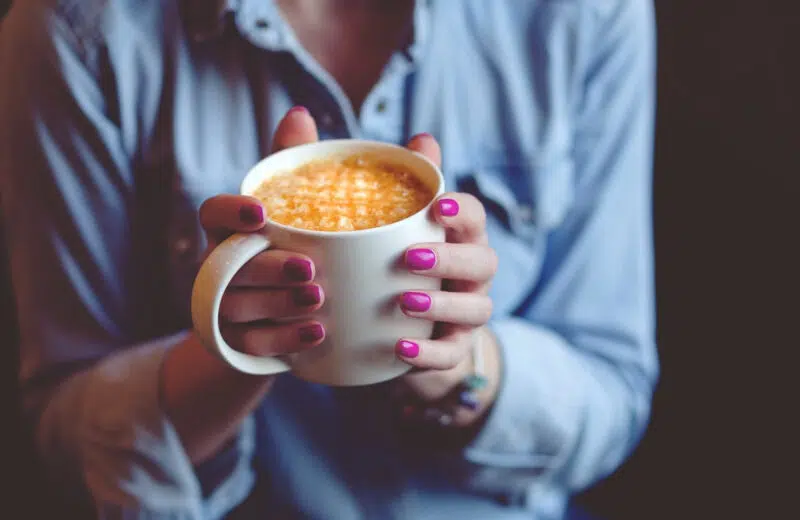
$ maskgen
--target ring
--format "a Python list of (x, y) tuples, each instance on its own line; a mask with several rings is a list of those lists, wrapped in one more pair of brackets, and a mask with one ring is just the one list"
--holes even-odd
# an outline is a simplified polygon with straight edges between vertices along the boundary
[(424, 406), (421, 410), (412, 405), (406, 405), (403, 409), (402, 414), (405, 419), (421, 419), (426, 422), (433, 423), (443, 426), (449, 426), (453, 422), (455, 413), (459, 407), (474, 411), (480, 407), (480, 400), (477, 393), (489, 384), (485, 372), (483, 336), (480, 330), (475, 330), (472, 335), (473, 372), (466, 377), (444, 398), (438, 404)]

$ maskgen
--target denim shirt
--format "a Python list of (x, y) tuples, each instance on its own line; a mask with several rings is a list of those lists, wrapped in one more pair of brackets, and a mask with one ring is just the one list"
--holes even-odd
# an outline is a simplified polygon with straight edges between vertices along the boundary
[[(658, 372), (655, 337), (651, 221), (651, 171), (654, 107), (654, 19), (649, 0), (445, 0), (416, 2), (411, 44), (395, 53), (357, 114), (332, 77), (304, 50), (274, 4), (266, 0), (214, 1), (144, 0), (29, 0), (15, 3), (1, 30), (0, 147), (3, 205), (21, 333), (22, 383), (28, 409), (36, 422), (38, 447), (60, 488), (86, 491), (101, 518), (218, 519), (247, 497), (259, 473), (272, 517), (322, 519), (556, 519), (562, 514), (568, 496), (612, 472), (634, 448), (646, 425)], [(358, 137), (403, 144), (414, 133), (429, 132), (441, 142), (447, 189), (474, 193), (487, 207), (489, 240), (501, 259), (491, 291), (495, 311), (490, 325), (501, 347), (503, 370), (499, 396), (481, 429), (466, 446), (441, 447), (405, 437), (387, 417), (388, 404), (376, 393), (329, 389), (284, 375), (228, 446), (210, 461), (193, 468), (158, 400), (158, 371), (165, 353), (190, 332), (189, 293), (205, 244), (197, 216), (198, 205), (215, 194), (235, 192), (248, 168), (267, 154), (277, 122), (292, 105), (305, 105), (318, 122), (322, 138)]]

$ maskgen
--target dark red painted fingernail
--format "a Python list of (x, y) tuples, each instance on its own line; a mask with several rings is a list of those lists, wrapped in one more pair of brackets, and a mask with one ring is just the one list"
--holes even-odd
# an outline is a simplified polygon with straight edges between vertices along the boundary
[(396, 345), (396, 353), (402, 357), (411, 358), (416, 358), (419, 354), (420, 348), (418, 344), (410, 341), (404, 340), (399, 340)]
[(293, 107), (287, 112), (287, 115), (290, 115), (300, 113), (310, 114), (309, 110), (306, 107), (298, 105)]
[(459, 211), (459, 206), (456, 200), (447, 198), (443, 198), (438, 201), (440, 212), (442, 216), (448, 217), (452, 217), (458, 215)]
[(282, 269), (285, 277), (288, 280), (296, 282), (306, 282), (312, 280), (313, 276), (313, 270), (312, 265), (308, 260), (297, 258), (291, 258), (285, 262)]
[(401, 298), (401, 305), (404, 310), (415, 312), (425, 312), (430, 309), (432, 302), (431, 298), (428, 294), (420, 292), (405, 292)]
[(436, 262), (436, 254), (430, 249), (423, 248), (419, 249), (412, 249), (407, 252), (405, 258), (406, 265), (412, 270), (417, 270), (419, 271), (432, 269)]
[(264, 207), (258, 204), (243, 204), (239, 210), (239, 217), (241, 222), (246, 225), (255, 225), (263, 223), (265, 218)]
[(295, 305), (299, 307), (306, 307), (316, 305), (321, 302), (322, 296), (321, 288), (317, 285), (308, 285), (299, 287), (291, 289), (291, 296)]
[(316, 323), (318, 324), (314, 324), (301, 327), (298, 330), (298, 335), (301, 342), (306, 343), (311, 343), (321, 340), (325, 335), (325, 331), (323, 325)]

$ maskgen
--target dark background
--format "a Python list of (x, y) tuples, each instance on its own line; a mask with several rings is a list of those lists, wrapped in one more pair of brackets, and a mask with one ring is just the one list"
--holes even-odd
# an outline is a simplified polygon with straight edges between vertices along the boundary
[(784, 489), (800, 483), (787, 429), (790, 414), (799, 415), (798, 390), (790, 386), (792, 368), (788, 357), (800, 344), (795, 331), (799, 315), (797, 270), (800, 215), (800, 10), (797, 2), (762, 0), (656, 0), (659, 40), (659, 93), (655, 176), (655, 217), (660, 360), (663, 368), (649, 431), (637, 451), (619, 471), (582, 498), (611, 519), (659, 519), (774, 518), (780, 513), (796, 516), (800, 501), (796, 489)]
[[(800, 9), (797, 2), (761, 0), (656, 0), (659, 32), (659, 92), (655, 182), (655, 212), (660, 351), (662, 374), (649, 431), (637, 451), (618, 472), (581, 496), (580, 501), (609, 520), (764, 518), (795, 512), (800, 497), (789, 486), (798, 481), (788, 431), (788, 419), (798, 411), (797, 391), (791, 387), (790, 352), (800, 345), (793, 328), (798, 318), (797, 283), (798, 201), (800, 197)], [(30, 506), (38, 503), (29, 488), (33, 478), (16, 421), (8, 421), (5, 405), (0, 416), (0, 440), (0, 466), (14, 484), (0, 486), (3, 511), (28, 511), (8, 518), (32, 518)], [(0, 399), (12, 396), (13, 362), (6, 340), (0, 346)], [(0, 331), (8, 332), (8, 325), (0, 322)]]

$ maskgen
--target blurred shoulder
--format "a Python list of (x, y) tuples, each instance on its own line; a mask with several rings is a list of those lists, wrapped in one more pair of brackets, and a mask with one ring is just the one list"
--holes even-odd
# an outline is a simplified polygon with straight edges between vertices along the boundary
[(587, 18), (599, 23), (608, 23), (624, 21), (631, 22), (647, 22), (652, 17), (653, 0), (495, 0), (491, 1), (481, 0), (466, 0), (459, 2), (451, 2), (447, 0), (436, 0), (438, 6), (445, 10), (460, 10), (465, 13), (480, 17), (487, 22), (500, 17), (508, 20), (522, 27), (530, 26), (531, 22), (556, 24), (585, 22)]
[(162, 28), (166, 14), (175, 11), (178, 0), (25, 0), (14, 2), (6, 23), (37, 32), (36, 29), (59, 30), (73, 35), (85, 45), (104, 40), (121, 28), (135, 26), (148, 28), (148, 32)]

